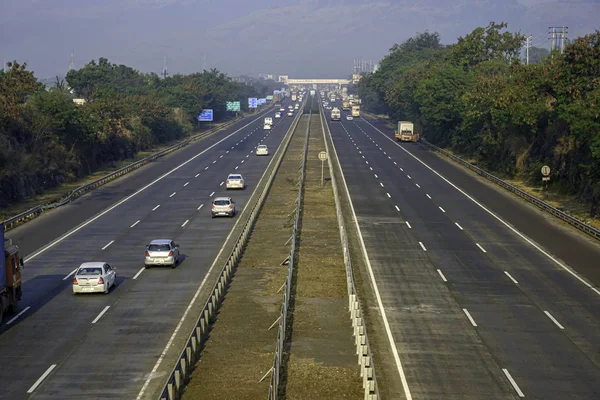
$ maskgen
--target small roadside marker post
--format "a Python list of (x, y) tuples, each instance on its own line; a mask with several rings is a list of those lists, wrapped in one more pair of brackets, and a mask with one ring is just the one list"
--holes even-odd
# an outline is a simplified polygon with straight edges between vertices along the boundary
[(322, 162), (322, 175), (321, 184), (323, 187), (324, 183), (324, 162), (328, 159), (328, 155), (327, 152), (323, 151), (321, 151), (318, 156), (319, 160), (323, 161)]

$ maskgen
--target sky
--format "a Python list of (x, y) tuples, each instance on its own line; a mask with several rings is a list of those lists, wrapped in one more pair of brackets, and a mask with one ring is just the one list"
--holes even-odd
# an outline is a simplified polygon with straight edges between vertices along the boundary
[(64, 76), (74, 55), (75, 68), (80, 68), (90, 60), (105, 57), (114, 63), (127, 65), (144, 72), (161, 72), (166, 56), (169, 73), (192, 73), (207, 68), (216, 68), (232, 76), (243, 75), (255, 76), (260, 73), (286, 74), (293, 78), (345, 78), (350, 72), (353, 59), (362, 57), (376, 62), (388, 53), (390, 47), (426, 30), (440, 32), (443, 43), (450, 43), (479, 26), (485, 26), (491, 20), (508, 22), (510, 30), (533, 34), (535, 46), (548, 47), (547, 30), (549, 26), (569, 26), (569, 36), (577, 36), (600, 28), (600, 0), (267, 0), (0, 0), (0, 60), (26, 62), (39, 79), (50, 79), (56, 75)]

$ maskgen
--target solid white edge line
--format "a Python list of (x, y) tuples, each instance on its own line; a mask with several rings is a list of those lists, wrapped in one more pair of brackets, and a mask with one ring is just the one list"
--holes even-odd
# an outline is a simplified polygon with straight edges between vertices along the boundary
[(412, 229), (412, 227), (408, 221), (405, 221), (405, 224), (409, 227), (407, 228)]
[(269, 108), (258, 117), (250, 122), (212, 145), (161, 176), (125, 198), (98, 214), (52, 242), (24, 259), (24, 262), (28, 262), (49, 249), (56, 245), (101, 217), (127, 201), (179, 169), (197, 158), (250, 125), (261, 119), (265, 113), (269, 112)]
[(551, 315), (549, 311), (544, 310), (544, 312), (548, 317), (548, 318), (552, 320), (552, 322), (562, 330), (566, 329)]
[(481, 208), (500, 222), (552, 261), (576, 279), (592, 290), (597, 294), (600, 295), (600, 290), (595, 287), (559, 261), (519, 231), (506, 222), (471, 196), (450, 181), (406, 149), (402, 146), (395, 142), (382, 132), (367, 121), (364, 121), (371, 126), (381, 134), (409, 155), (443, 180)]
[(459, 225), (456, 221), (455, 224), (462, 232), (463, 229), (461, 225)]
[(506, 271), (503, 272), (514, 282), (512, 283), (518, 284), (518, 281), (513, 277), (512, 277), (510, 273)]
[(189, 223), (189, 219), (185, 221), (181, 226), (182, 227), (184, 227)]
[[(368, 269), (369, 275), (375, 294), (387, 336), (401, 381), (406, 399), (407, 400), (412, 400), (412, 396), (410, 391), (400, 358), (396, 342), (392, 333), (386, 311), (383, 304), (377, 283), (364, 241), (356, 213), (354, 209), (353, 203), (341, 164), (338, 157), (335, 157), (341, 173), (342, 180), (344, 184), (345, 191), (348, 197), (350, 207), (355, 225), (357, 229), (359, 242), (364, 256), (365, 263)], [(335, 144), (327, 123), (325, 122), (332, 144), (334, 153), (338, 155)]]
[(464, 308), (462, 309), (465, 314), (469, 320), (472, 325), (472, 326), (477, 327), (477, 325), (476, 323), (469, 312), (466, 308)]
[(418, 242), (420, 246), (423, 250), (423, 251), (427, 251), (427, 250), (423, 243), (419, 241), (420, 242)]
[[(148, 376), (137, 397), (136, 400), (140, 400), (144, 394), (151, 380), (155, 378), (154, 376), (159, 367), (171, 346), (184, 321), (200, 293), (220, 257), (241, 219), (237, 217), (235, 222), (218, 253), (203, 279), (194, 296), (188, 305), (174, 331), (155, 364), (151, 372)], [(261, 177), (258, 182), (261, 182), (275, 158), (271, 158)], [(256, 186), (250, 197), (251, 200), (260, 185), (256, 185)], [(249, 203), (246, 203), (240, 215), (244, 212)], [(278, 150), (283, 142), (283, 139), (278, 148)]]
[(136, 225), (140, 223), (140, 220), (137, 220), (135, 223), (130, 226), (130, 228), (132, 228), (136, 226)]
[(131, 279), (136, 280), (146, 268), (144, 267), (143, 267), (134, 275), (135, 276)]
[(10, 325), (11, 324), (28, 310), (32, 307), (30, 306), (28, 306), (21, 311), (15, 316), (13, 318), (6, 322), (6, 325)]
[(102, 250), (104, 250), (110, 246), (110, 245), (114, 243), (114, 240), (112, 240), (108, 243), (103, 247), (102, 246)]
[(30, 388), (27, 392), (28, 393), (33, 393), (33, 392), (52, 371), (55, 367), (56, 369), (57, 364), (54, 364), (50, 366), (42, 375)]
[(487, 251), (478, 243), (476, 243), (476, 245), (483, 253), (487, 253)]
[(507, 369), (503, 368), (502, 370), (514, 389), (520, 397), (524, 398), (525, 396)]
[(447, 280), (443, 273), (440, 269), (437, 269), (437, 271), (441, 278), (444, 282), (447, 282)]
[(62, 279), (63, 281), (68, 279), (79, 269), (77, 268), (76, 268), (72, 271), (66, 276)]
[(108, 306), (106, 306), (98, 315), (92, 322), (92, 324), (94, 324), (107, 312), (110, 307), (110, 305)]

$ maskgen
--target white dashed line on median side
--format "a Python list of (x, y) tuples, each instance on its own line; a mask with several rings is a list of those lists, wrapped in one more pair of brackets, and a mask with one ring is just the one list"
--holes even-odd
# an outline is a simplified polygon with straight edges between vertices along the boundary
[(214, 191), (208, 196), (211, 197), (216, 193)]
[(143, 267), (134, 275), (135, 276), (131, 279), (136, 280), (146, 268), (144, 267)]
[(444, 282), (447, 282), (447, 279), (446, 278), (440, 269), (437, 269), (437, 271), (440, 276)]
[(408, 221), (405, 221), (405, 224), (409, 227), (407, 228), (412, 229), (412, 227)]
[(213, 163), (214, 164), (218, 161), (216, 160), (214, 160)]
[(151, 210), (154, 211), (160, 207), (160, 204), (156, 206)]
[(416, 187), (420, 188), (420, 185), (419, 184), (415, 184), (416, 186)]
[(219, 158), (223, 158), (223, 154), (222, 156), (221, 154)]
[(461, 225), (459, 225), (459, 224), (455, 222), (455, 224), (462, 232), (463, 228), (462, 229)]
[(386, 193), (389, 199), (390, 197), (391, 199), (391, 195), (388, 193)]
[(224, 182), (225, 181), (221, 182), (219, 186), (223, 186)]
[(476, 246), (484, 253), (488, 252), (480, 245), (481, 244), (476, 243)]
[(425, 195), (430, 199), (432, 199), (430, 195), (428, 194)]
[(423, 250), (423, 251), (427, 251), (427, 250), (423, 243), (422, 242), (418, 242), (421, 247)]
[(199, 173), (195, 175), (195, 178), (197, 178), (200, 174)]
[(175, 195), (176, 195), (176, 192), (174, 192), (168, 197), (171, 198)]
[(33, 392), (52, 371), (56, 368), (57, 364), (54, 364), (49, 367), (35, 383), (31, 386), (27, 392), (28, 393), (33, 393)]
[(111, 306), (106, 306), (92, 322), (92, 324), (94, 324), (107, 312), (110, 307)]
[(400, 208), (396, 205), (395, 206), (396, 210), (399, 212), (400, 212)]
[(132, 228), (136, 226), (136, 225), (140, 223), (140, 220), (138, 220), (129, 227)]
[(441, 211), (445, 213), (445, 211), (442, 207), (438, 206), (438, 207)]
[(407, 175), (408, 179), (412, 179), (410, 175)]
[(509, 381), (519, 396), (520, 397), (524, 398), (525, 396), (517, 384), (514, 380), (511, 375), (507, 369), (502, 369), (502, 370)]
[(209, 166), (207, 166), (203, 169), (206, 170), (210, 169), (209, 168)]
[(544, 312), (548, 317), (548, 318), (552, 320), (552, 322), (562, 330), (566, 329), (561, 325), (548, 311), (544, 311)]
[(376, 174), (374, 174), (374, 177), (378, 179), (378, 175)]
[(236, 170), (240, 167), (238, 166), (236, 166), (235, 169)]
[(511, 274), (506, 271), (503, 272), (510, 278), (508, 279), (510, 279), (514, 282), (512, 283), (518, 284), (518, 281), (510, 275)]
[(11, 319), (5, 323), (7, 324), (5, 325), (9, 325), (11, 324), (28, 310), (32, 307), (30, 306), (28, 306)]
[(182, 227), (184, 227), (189, 223), (189, 219), (185, 221), (181, 226)]
[(380, 186), (383, 187), (384, 187), (383, 183), (380, 182)]
[(198, 210), (200, 210), (203, 206), (205, 204), (201, 204), (197, 209)]
[(114, 243), (114, 240), (111, 241), (103, 247), (102, 246), (102, 250), (104, 250), (110, 246), (110, 245)]
[(472, 325), (472, 326), (477, 327), (477, 325), (476, 323), (469, 312), (466, 308), (464, 308), (462, 309), (465, 314), (469, 320)]
[(182, 186), (185, 187), (190, 184), (189, 183), (189, 182), (187, 182)]

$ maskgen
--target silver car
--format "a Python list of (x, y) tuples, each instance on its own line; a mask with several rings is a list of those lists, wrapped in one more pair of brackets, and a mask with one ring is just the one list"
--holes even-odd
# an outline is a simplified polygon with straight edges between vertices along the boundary
[(226, 188), (227, 190), (232, 189), (245, 189), (245, 185), (243, 177), (241, 174), (229, 174), (226, 181)]
[(232, 217), (236, 214), (235, 204), (230, 197), (218, 197), (213, 200), (211, 210), (212, 219), (218, 216), (227, 216)]
[(146, 249), (144, 265), (147, 268), (153, 265), (168, 265), (174, 268), (178, 265), (180, 254), (179, 247), (173, 240), (167, 239), (160, 239), (156, 240), (152, 240)]
[(81, 264), (75, 274), (72, 285), (73, 294), (84, 293), (109, 293), (110, 288), (115, 285), (116, 275), (116, 270), (107, 263), (103, 262), (87, 262), (82, 264)]

